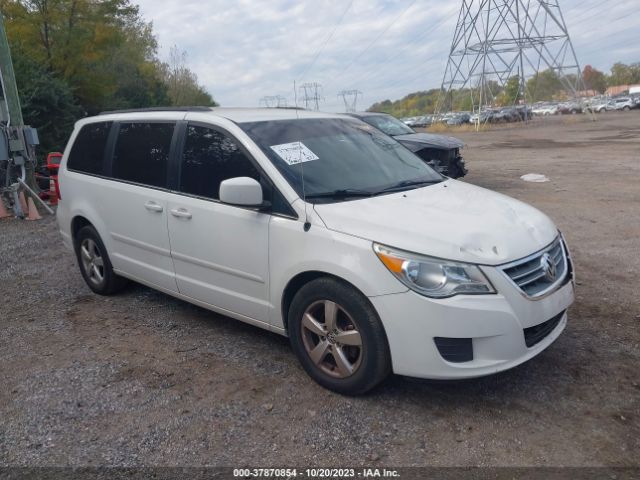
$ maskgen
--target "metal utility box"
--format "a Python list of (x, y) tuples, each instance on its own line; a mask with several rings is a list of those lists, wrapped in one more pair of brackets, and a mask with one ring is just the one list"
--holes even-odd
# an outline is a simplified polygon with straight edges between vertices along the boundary
[(39, 139), (38, 134), (36, 129), (32, 127), (25, 127), (24, 130), (24, 134), (26, 142), (28, 145), (33, 146), (39, 145)]
[(24, 143), (22, 139), (12, 139), (10, 140), (9, 141), (9, 148), (11, 152), (21, 152), (25, 150), (25, 147)]
[(0, 135), (0, 161), (5, 161), (9, 160), (9, 153), (7, 139), (5, 135)]
[(7, 102), (3, 99), (1, 100), (0, 101), (0, 122), (6, 123), (9, 119), (9, 115), (8, 111)]

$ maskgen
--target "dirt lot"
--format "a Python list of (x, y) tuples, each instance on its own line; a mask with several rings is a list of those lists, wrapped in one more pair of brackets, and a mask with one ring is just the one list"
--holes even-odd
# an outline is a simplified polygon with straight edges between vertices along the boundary
[[(459, 135), (467, 144), (465, 155), (471, 172), (465, 181), (499, 191), (533, 204), (549, 214), (566, 235), (575, 258), (579, 290), (567, 330), (547, 351), (523, 366), (489, 378), (453, 383), (436, 383), (394, 377), (366, 397), (347, 398), (322, 390), (303, 373), (284, 338), (209, 312), (135, 284), (118, 296), (106, 298), (93, 295), (82, 281), (71, 253), (63, 249), (52, 218), (40, 222), (2, 221), (0, 229), (0, 465), (215, 465), (236, 466), (475, 465), (632, 466), (640, 464), (640, 299), (640, 112), (600, 115), (596, 124), (582, 116), (555, 118), (527, 128), (513, 127)], [(546, 173), (550, 183), (531, 184), (518, 179), (525, 173)]]

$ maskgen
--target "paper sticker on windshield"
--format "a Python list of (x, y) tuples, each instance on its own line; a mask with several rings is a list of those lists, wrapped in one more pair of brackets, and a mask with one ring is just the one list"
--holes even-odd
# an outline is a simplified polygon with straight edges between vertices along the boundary
[(270, 148), (289, 165), (292, 165), (320, 159), (312, 151), (301, 142), (294, 142), (271, 146)]

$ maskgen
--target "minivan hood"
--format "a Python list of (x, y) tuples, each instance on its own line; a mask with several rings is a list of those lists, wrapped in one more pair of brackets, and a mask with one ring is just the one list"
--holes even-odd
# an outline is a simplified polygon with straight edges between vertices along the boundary
[(417, 189), (381, 196), (331, 204), (315, 204), (315, 209), (329, 229), (356, 236), (415, 253), (446, 259), (489, 265), (498, 265), (525, 257), (541, 249), (553, 241), (558, 234), (557, 228), (547, 216), (538, 210), (524, 203), (501, 194), (462, 182), (450, 179), (441, 183)]
[[(462, 148), (464, 144), (458, 139), (454, 137), (424, 133), (415, 133), (411, 134), (407, 134), (394, 136), (396, 140), (404, 144), (408, 148), (414, 152), (426, 146), (432, 146), (449, 149), (456, 148)], [(410, 143), (414, 145), (407, 145)]]

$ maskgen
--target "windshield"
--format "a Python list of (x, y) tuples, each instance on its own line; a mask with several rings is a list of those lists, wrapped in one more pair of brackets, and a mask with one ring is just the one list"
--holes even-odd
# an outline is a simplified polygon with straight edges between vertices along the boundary
[[(328, 202), (378, 194), (404, 186), (404, 190), (418, 187), (412, 182), (433, 183), (442, 181), (443, 177), (428, 166), (418, 157), (394, 140), (367, 124), (355, 119), (333, 119), (329, 118), (252, 122), (239, 125), (261, 149), (300, 196), (311, 202)], [(302, 173), (304, 173), (304, 195), (303, 192)]]
[(398, 135), (413, 134), (415, 131), (399, 120), (391, 116), (385, 115), (376, 115), (374, 116), (366, 116), (362, 118), (362, 120), (378, 129), (384, 133), (393, 136)]

